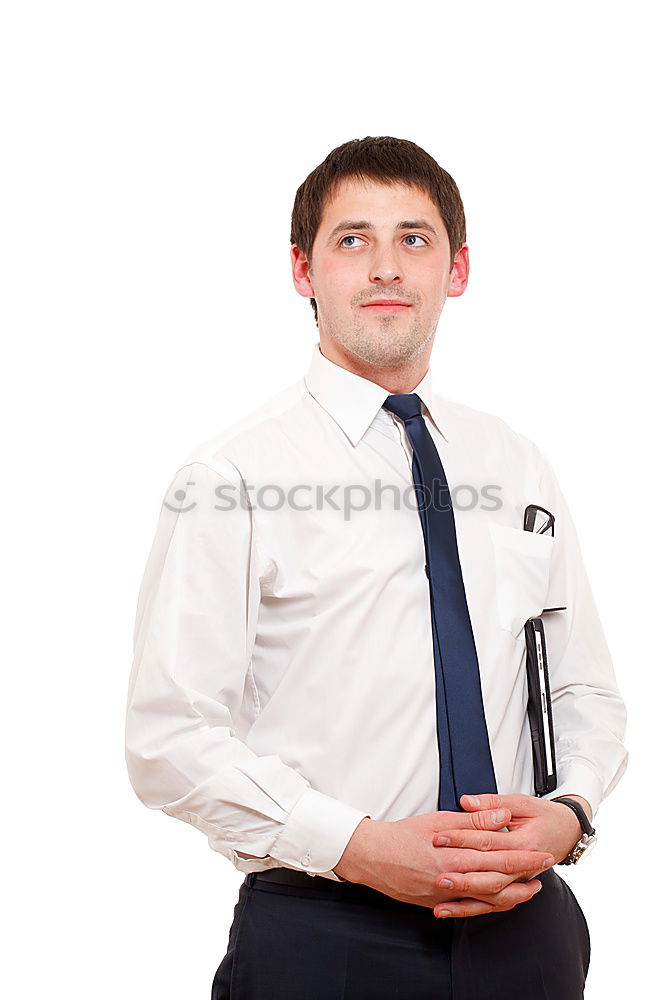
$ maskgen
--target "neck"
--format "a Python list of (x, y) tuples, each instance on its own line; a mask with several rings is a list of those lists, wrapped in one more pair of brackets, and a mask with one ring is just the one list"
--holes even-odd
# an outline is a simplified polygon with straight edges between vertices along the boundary
[(341, 367), (363, 378), (379, 385), (392, 394), (410, 394), (424, 377), (428, 369), (430, 352), (423, 354), (413, 361), (399, 365), (372, 364), (350, 353), (331, 339), (320, 336), (319, 349), (324, 357)]

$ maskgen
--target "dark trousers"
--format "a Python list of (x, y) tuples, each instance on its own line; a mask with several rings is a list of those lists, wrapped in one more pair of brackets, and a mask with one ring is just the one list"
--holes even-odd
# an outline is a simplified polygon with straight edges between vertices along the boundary
[(529, 901), (508, 911), (465, 918), (436, 918), (431, 909), (398, 901), (365, 886), (338, 882), (320, 890), (323, 879), (312, 878), (313, 886), (299, 887), (256, 880), (250, 874), (240, 887), (226, 953), (216, 973), (212, 989), (212, 1000), (459, 1000), (576, 1000), (582, 996), (590, 958), (590, 941), (585, 917), (570, 887), (552, 868), (539, 876), (544, 888)]

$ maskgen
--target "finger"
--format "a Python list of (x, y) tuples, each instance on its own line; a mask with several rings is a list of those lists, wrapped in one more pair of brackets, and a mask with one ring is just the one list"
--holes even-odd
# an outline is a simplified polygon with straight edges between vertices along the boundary
[(532, 870), (528, 872), (515, 876), (515, 881), (526, 882), (536, 877), (540, 874), (547, 870), (550, 866), (545, 866), (547, 867)]
[(505, 874), (517, 874), (525, 871), (542, 870), (555, 864), (555, 859), (549, 853), (526, 850), (498, 850), (482, 851), (458, 849), (447, 849), (447, 854), (443, 862), (443, 867), (450, 871), (456, 871), (463, 873), (474, 871), (496, 871)]
[[(503, 850), (518, 851), (527, 849), (520, 847), (520, 835), (509, 832), (497, 833), (486, 831), (458, 830), (451, 830), (443, 834), (435, 834), (433, 842), (435, 847), (460, 848), (487, 852)], [(537, 856), (531, 870), (541, 872), (555, 864), (555, 858), (547, 852), (534, 852)]]
[(443, 830), (434, 834), (433, 842), (434, 846), (462, 847), (485, 851), (507, 849), (520, 849), (519, 842), (522, 835), (518, 832), (509, 831), (499, 832), (483, 830), (461, 828)]
[(507, 808), (503, 807), (498, 809), (488, 809), (467, 813), (457, 813), (447, 812), (442, 815), (443, 830), (448, 829), (496, 829), (501, 828), (508, 824), (511, 818), (511, 811)]
[(495, 894), (468, 894), (472, 898), (480, 899), (480, 901), (494, 905), (494, 907), (505, 907), (517, 905), (530, 899), (541, 889), (542, 885), (541, 881), (535, 878), (525, 882), (515, 882)]
[(451, 901), (443, 905), (436, 906), (433, 911), (435, 916), (439, 918), (447, 918), (473, 916), (493, 912), (495, 908), (492, 904), (470, 898), (471, 899), (463, 899), (457, 902)]
[(490, 809), (509, 808), (513, 814), (524, 816), (530, 816), (539, 814), (541, 803), (537, 797), (520, 794), (491, 794), (471, 795), (465, 794), (460, 797), (460, 803), (464, 810), (472, 811), (483, 809)]
[(507, 804), (504, 800), (509, 796), (502, 796), (498, 794), (481, 794), (479, 795), (465, 794), (460, 797), (460, 803), (463, 808), (469, 810), (488, 809), (505, 808)]
[(498, 894), (485, 900), (476, 899), (471, 897), (465, 897), (459, 900), (446, 901), (435, 906), (433, 912), (436, 917), (460, 917), (473, 916), (491, 912), (500, 912), (511, 909), (522, 902), (526, 902), (541, 890), (541, 883), (537, 879), (532, 882), (510, 886)]
[(479, 898), (483, 895), (487, 896), (496, 894), (500, 892), (517, 879), (517, 875), (510, 875), (495, 871), (462, 873), (448, 871), (439, 876), (436, 882), (436, 887), (452, 891), (458, 896)]
[(458, 847), (474, 849), (484, 851), (506, 849), (517, 849), (512, 840), (512, 832), (497, 832), (486, 830), (468, 829), (462, 828), (460, 829), (449, 829), (441, 831), (435, 833), (433, 839), (434, 846), (443, 847)]
[[(512, 814), (509, 808), (501, 807), (503, 808), (488, 810), (481, 810), (465, 814), (470, 823), (472, 829), (479, 830), (492, 829), (505, 826), (510, 822)], [(467, 829), (465, 826), (458, 829)]]
[(530, 900), (541, 889), (541, 882), (534, 880), (529, 883), (509, 886), (497, 894), (483, 894), (469, 895), (464, 898), (471, 898), (491, 906), (498, 911), (510, 909), (519, 904)]

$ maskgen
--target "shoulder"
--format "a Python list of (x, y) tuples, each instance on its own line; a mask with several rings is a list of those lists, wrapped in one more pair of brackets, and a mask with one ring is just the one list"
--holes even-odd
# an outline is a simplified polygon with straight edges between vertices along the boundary
[(212, 435), (197, 442), (184, 457), (179, 469), (197, 464), (205, 466), (226, 480), (236, 483), (242, 479), (245, 462), (261, 449), (273, 447), (303, 419), (303, 409), (307, 404), (308, 395), (303, 378), (299, 378)]
[(446, 422), (450, 422), (461, 440), (472, 447), (481, 444), (502, 450), (508, 458), (524, 463), (541, 463), (543, 456), (536, 443), (524, 433), (511, 425), (503, 418), (497, 414), (474, 407), (452, 398), (436, 394), (434, 398)]

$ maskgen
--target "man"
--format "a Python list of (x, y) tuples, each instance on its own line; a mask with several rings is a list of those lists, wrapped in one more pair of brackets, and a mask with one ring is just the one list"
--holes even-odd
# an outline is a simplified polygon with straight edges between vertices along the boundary
[[(291, 257), (295, 287), (313, 306), (320, 335), (305, 376), (193, 451), (169, 485), (139, 597), (127, 719), (127, 762), (133, 787), (144, 803), (193, 824), (245, 875), (226, 950), (213, 982), (212, 1000), (375, 998), (572, 998), (582, 996), (590, 954), (587, 924), (572, 892), (552, 867), (584, 851), (593, 815), (626, 769), (625, 714), (569, 512), (549, 464), (533, 443), (493, 416), (435, 394), (428, 365), (444, 301), (465, 291), (469, 265), (463, 206), (454, 180), (420, 146), (390, 137), (368, 137), (336, 148), (298, 189), (293, 212)], [(527, 699), (525, 622), (561, 606), (545, 617), (558, 785), (537, 797)], [(553, 521), (553, 535), (524, 530), (524, 510), (533, 503)]]

